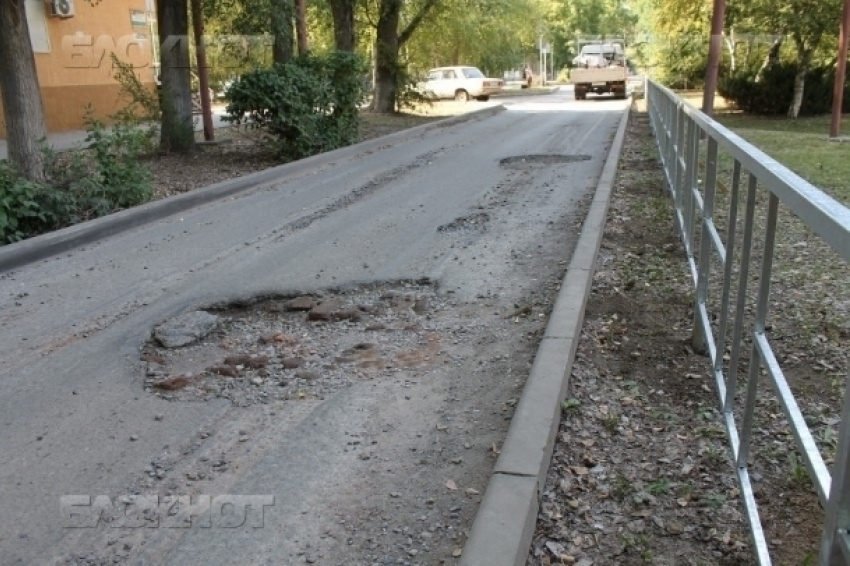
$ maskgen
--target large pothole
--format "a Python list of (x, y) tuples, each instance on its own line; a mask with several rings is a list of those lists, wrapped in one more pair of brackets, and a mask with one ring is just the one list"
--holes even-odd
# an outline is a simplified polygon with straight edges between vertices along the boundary
[(230, 399), (235, 405), (244, 406), (276, 400), (315, 398), (322, 399), (357, 380), (391, 377), (396, 372), (424, 369), (434, 364), (450, 362), (450, 356), (443, 352), (442, 345), (448, 335), (464, 327), (454, 309), (427, 284), (407, 283), (273, 298), (248, 305), (232, 305), (206, 311), (218, 316), (218, 327), (193, 345), (169, 348), (152, 339), (142, 351), (145, 373), (145, 390), (164, 398), (181, 401), (205, 401), (216, 397)]
[(457, 218), (450, 223), (438, 227), (437, 232), (444, 233), (473, 230), (482, 231), (486, 231), (488, 227), (490, 218), (488, 214), (483, 212)]
[(577, 154), (531, 154), (533, 155), (514, 156), (501, 159), (499, 163), (503, 168), (515, 170), (522, 170), (568, 164), (590, 160), (592, 156)]

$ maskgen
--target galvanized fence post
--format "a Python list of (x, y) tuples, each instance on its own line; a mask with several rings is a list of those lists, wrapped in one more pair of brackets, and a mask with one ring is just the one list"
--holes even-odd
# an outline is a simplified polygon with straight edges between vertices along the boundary
[(844, 402), (841, 420), (842, 425), (839, 434), (834, 467), (832, 471), (832, 481), (828, 503), (825, 509), (826, 513), (825, 524), (821, 546), (821, 564), (825, 566), (841, 566), (850, 563), (850, 498), (850, 375), (848, 375), (844, 398)]

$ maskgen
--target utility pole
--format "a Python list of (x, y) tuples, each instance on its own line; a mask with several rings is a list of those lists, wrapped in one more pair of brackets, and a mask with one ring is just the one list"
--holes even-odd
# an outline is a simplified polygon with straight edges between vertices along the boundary
[(840, 131), (844, 93), (845, 73), (846, 69), (848, 52), (848, 32), (850, 32), (850, 0), (844, 0), (843, 15), (839, 35), (839, 45), (834, 84), (832, 114), (830, 129), (830, 138), (838, 138)]
[(548, 28), (545, 22), (538, 22), (536, 32), (537, 30), (538, 40), (539, 64), (538, 68), (540, 76), (540, 86), (545, 86), (546, 70), (547, 70), (544, 43), (544, 36), (548, 33)]
[(538, 48), (539, 52), (538, 59), (539, 57), (538, 66), (538, 72), (540, 84), (542, 87), (543, 65), (543, 39), (541, 34), (539, 37)]
[(200, 88), (200, 96), (202, 112), (204, 139), (211, 142), (214, 138), (214, 129), (212, 119), (211, 104), (207, 63), (203, 33), (203, 25), (202, 0), (191, 0), (192, 20), (196, 46), (196, 55)]
[(712, 116), (714, 105), (714, 97), (717, 85), (722, 47), (723, 40), (722, 36), (725, 18), (726, 0), (714, 0), (713, 13), (710, 36), (708, 63), (706, 71), (702, 110), (706, 115)]

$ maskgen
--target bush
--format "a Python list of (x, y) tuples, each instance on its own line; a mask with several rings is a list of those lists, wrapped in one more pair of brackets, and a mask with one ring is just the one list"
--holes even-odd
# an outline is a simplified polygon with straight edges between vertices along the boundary
[(46, 183), (35, 183), (20, 177), (8, 161), (0, 161), (0, 245), (10, 243), (110, 213), (145, 202), (152, 197), (152, 175), (147, 167), (140, 163), (139, 158), (148, 140), (147, 133), (131, 126), (120, 124), (108, 131), (101, 122), (93, 118), (90, 112), (86, 115), (87, 149), (66, 154), (61, 158), (48, 149), (43, 149), (48, 166), (48, 179)]
[(267, 70), (258, 70), (243, 75), (231, 85), (226, 94), (228, 101), (226, 120), (261, 130), (269, 134), (269, 142), (280, 157), (286, 159), (298, 159), (357, 142), (359, 131), (358, 105), (363, 101), (364, 91), (361, 77), (366, 71), (363, 61), (355, 55), (344, 52), (333, 52), (323, 56), (303, 55)]
[(13, 242), (51, 230), (57, 225), (64, 213), (61, 195), (48, 185), (29, 181), (19, 176), (8, 161), (2, 160), (0, 164), (0, 245)]
[[(736, 107), (749, 113), (761, 115), (779, 115), (786, 114), (793, 99), (794, 80), (797, 69), (795, 64), (782, 62), (768, 67), (757, 81), (758, 68), (745, 69), (734, 74), (721, 76), (718, 86), (718, 92)], [(834, 76), (834, 69), (827, 67), (815, 67), (806, 74), (803, 98), (799, 115), (812, 115), (825, 114), (831, 111)], [(844, 112), (850, 111), (850, 89), (845, 82)]]
[(96, 119), (90, 113), (85, 117), (88, 151), (74, 154), (68, 167), (54, 172), (52, 176), (55, 185), (66, 192), (72, 203), (66, 223), (71, 224), (101, 216), (148, 201), (153, 195), (151, 171), (138, 159), (149, 147), (149, 133), (127, 124), (117, 124), (108, 131), (103, 123)]
[(414, 110), (423, 106), (433, 107), (433, 98), (427, 95), (419, 88), (425, 78), (418, 78), (410, 73), (404, 68), (399, 68), (396, 75), (397, 84), (396, 97), (396, 110), (400, 112), (406, 109), (410, 110)]

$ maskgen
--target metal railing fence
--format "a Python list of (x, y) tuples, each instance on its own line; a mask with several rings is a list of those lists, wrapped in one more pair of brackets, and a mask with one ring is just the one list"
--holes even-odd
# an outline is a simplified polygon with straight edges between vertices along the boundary
[[(709, 357), (739, 487), (758, 562), (763, 565), (772, 564), (766, 537), (760, 520), (749, 469), (755, 410), (761, 375), (766, 374), (790, 426), (793, 437), (825, 513), (819, 565), (850, 564), (850, 379), (845, 384), (835, 456), (830, 473), (771, 345), (767, 322), (777, 230), (777, 215), (782, 204), (837, 254), (837, 261), (850, 263), (850, 210), (656, 82), (648, 81), (646, 91), (647, 107), (663, 165), (666, 181), (675, 205), (675, 219), (683, 240), (695, 292), (693, 345)], [(730, 169), (731, 183), (727, 215), (717, 215), (718, 186), (723, 186), (718, 176)], [(767, 194), (767, 212), (761, 227), (755, 215), (759, 189)], [(755, 309), (748, 309), (747, 285), (751, 272), (755, 290)], [(746, 387), (738, 391), (738, 364), (747, 365)], [(738, 233), (739, 197), (743, 198), (746, 190), (742, 233)], [(706, 301), (711, 285), (717, 286), (718, 300)], [(759, 255), (761, 259), (760, 271), (752, 267)], [(712, 264), (723, 266), (714, 274)], [(726, 167), (719, 166), (721, 153)], [(717, 225), (726, 223), (725, 232)]]

